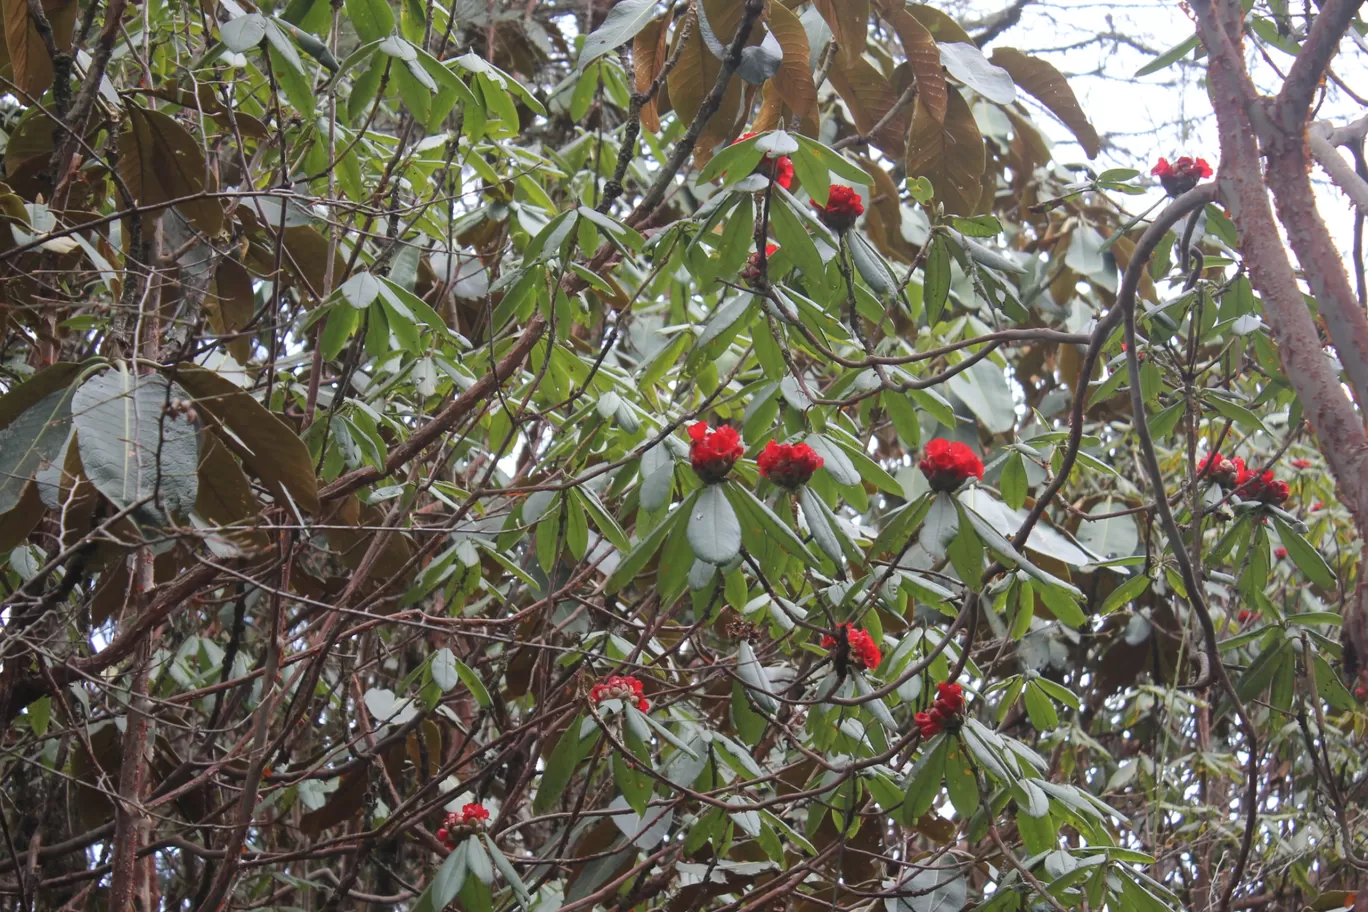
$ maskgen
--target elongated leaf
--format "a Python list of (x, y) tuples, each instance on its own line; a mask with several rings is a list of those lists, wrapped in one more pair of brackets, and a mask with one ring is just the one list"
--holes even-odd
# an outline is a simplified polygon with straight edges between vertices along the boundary
[(80, 364), (62, 363), (48, 368), (12, 390), (0, 400), (0, 513), (7, 513), (18, 503), (26, 484), (37, 470), (54, 459), (66, 440), (70, 430), (71, 396), (70, 384), (80, 369)]
[(728, 563), (739, 553), (741, 542), (741, 524), (734, 509), (721, 485), (712, 484), (704, 487), (690, 510), (688, 529), (688, 539), (696, 558), (717, 565)]
[(194, 506), (198, 490), (199, 445), (196, 429), (181, 415), (163, 411), (170, 401), (187, 399), (189, 394), (156, 375), (137, 377), (119, 368), (91, 377), (75, 392), (71, 407), (83, 467), (92, 484), (120, 509), (140, 504), (136, 515), (157, 522), (188, 511)]
[(656, 0), (619, 0), (609, 11), (602, 24), (585, 39), (576, 65), (581, 70), (591, 62), (616, 48), (629, 42), (656, 17)]
[(946, 112), (941, 123), (920, 99), (916, 102), (906, 153), (908, 178), (925, 177), (932, 183), (936, 199), (942, 203), (948, 213), (966, 216), (976, 214), (982, 194), (982, 177), (985, 161), (984, 141), (968, 105), (958, 91), (948, 92)]
[(308, 448), (289, 425), (267, 409), (252, 396), (222, 375), (197, 366), (178, 365), (175, 379), (193, 398), (196, 409), (213, 420), (229, 433), (223, 436), (224, 441), (258, 477), (271, 484), (280, 485), (303, 508), (316, 513), (319, 509), (317, 482)]
[(991, 58), (991, 63), (1006, 70), (1019, 87), (1034, 97), (1064, 123), (1079, 141), (1090, 160), (1100, 153), (1100, 138), (1083, 111), (1065, 77), (1050, 62), (1011, 48), (995, 48)]
[(959, 80), (989, 101), (1004, 105), (1012, 104), (1016, 99), (1015, 85), (1010, 74), (1005, 69), (990, 62), (975, 44), (964, 42), (944, 42), (939, 44), (941, 61), (950, 75)]
[(685, 500), (678, 508), (674, 510), (627, 554), (606, 582), (605, 587), (608, 592), (616, 592), (633, 579), (660, 548), (666, 537), (679, 522), (688, 520), (697, 492)]

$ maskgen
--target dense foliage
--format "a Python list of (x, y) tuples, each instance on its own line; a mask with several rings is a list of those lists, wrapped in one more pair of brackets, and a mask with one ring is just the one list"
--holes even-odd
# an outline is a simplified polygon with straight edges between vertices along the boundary
[[(1359, 593), (1368, 322), (1309, 192), (1308, 153), (1362, 206), (1368, 187), (1334, 146), (1361, 146), (1367, 124), (1305, 126), (1331, 56), (1367, 30), (1353, 2), (1194, 5), (1197, 34), (1151, 64), (1208, 66), (1222, 154), (1104, 167), (1105, 145), (1054, 64), (1011, 47), (1010, 16), (971, 34), (941, 8), (892, 0), (623, 0), (595, 3), (348, 0), (1, 0), (5, 104), (0, 259), (4, 336), (0, 405), (0, 721), (0, 902), (13, 909), (729, 910), (1346, 909), (1368, 866), (1367, 613)], [(1278, 55), (1287, 79), (1274, 100), (1253, 89), (1242, 52)], [(1298, 285), (1268, 202), (1269, 189), (1305, 279)]]

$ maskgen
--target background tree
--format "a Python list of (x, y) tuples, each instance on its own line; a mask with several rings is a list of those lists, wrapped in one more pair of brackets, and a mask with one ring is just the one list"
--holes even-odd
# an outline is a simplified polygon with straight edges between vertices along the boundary
[[(1322, 102), (1347, 111), (1365, 26), (1356, 4), (1194, 3), (1194, 32), (1141, 72), (1207, 71), (1220, 160), (1118, 161), (1125, 139), (1101, 135), (1054, 63), (1012, 46), (1039, 8), (905, 5), (895, 0), (620, 0), (616, 3), (293, 0), (281, 3), (0, 0), (6, 112), (0, 235), (4, 336), (0, 422), (0, 721), (0, 897), (9, 909), (764, 910), (1354, 909), (1367, 864), (1368, 597), (1361, 584), (1368, 343), (1359, 207), (1368, 205), (1363, 118), (1310, 124)], [(1313, 160), (1356, 207), (1348, 267), (1312, 189)]]

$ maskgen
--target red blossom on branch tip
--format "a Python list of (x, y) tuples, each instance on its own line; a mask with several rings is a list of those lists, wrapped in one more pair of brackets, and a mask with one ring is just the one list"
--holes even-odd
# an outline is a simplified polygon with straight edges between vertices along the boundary
[[(762, 173), (786, 190), (790, 189), (794, 176), (794, 167), (791, 160), (788, 156), (770, 157), (767, 152), (751, 173)], [(746, 132), (732, 142), (732, 146), (759, 135), (754, 132)]]
[(721, 481), (745, 452), (738, 432), (733, 428), (726, 426), (711, 430), (706, 422), (698, 422), (688, 427), (688, 434), (691, 440), (690, 457), (692, 468), (705, 482), (714, 483)]
[(1288, 556), (1288, 552), (1286, 548), (1280, 546), (1274, 550), (1274, 557), (1277, 559), (1283, 559)]
[(820, 218), (827, 227), (842, 233), (853, 227), (857, 218), (865, 212), (861, 195), (849, 187), (834, 184), (829, 187), (829, 196), (827, 206), (822, 206), (812, 199), (811, 204), (817, 211)]
[(1218, 452), (1212, 452), (1199, 465), (1199, 474), (1225, 488), (1232, 486), (1236, 483), (1240, 471), (1243, 467), (1243, 461), (1239, 459), (1232, 460), (1223, 456)]
[(795, 488), (807, 483), (817, 469), (822, 467), (824, 460), (807, 443), (791, 444), (780, 444), (772, 439), (757, 457), (757, 462), (760, 474), (782, 487)]
[(471, 802), (463, 806), (460, 812), (448, 813), (444, 819), (444, 825), (437, 830), (436, 837), (450, 849), (454, 849), (461, 839), (476, 831), (484, 829), (490, 817), (489, 811), (480, 803)]
[(1242, 498), (1259, 501), (1266, 504), (1279, 505), (1286, 501), (1290, 495), (1290, 486), (1284, 481), (1275, 479), (1271, 469), (1260, 472), (1248, 470), (1241, 461), (1234, 489)]
[(937, 695), (930, 710), (914, 714), (914, 720), (923, 738), (929, 738), (943, 731), (957, 731), (963, 723), (963, 713), (966, 705), (961, 684), (950, 682), (941, 682), (936, 685)]
[[(838, 624), (838, 630), (845, 630), (850, 660), (856, 664), (870, 670), (878, 667), (882, 660), (881, 651), (867, 630), (847, 624)], [(838, 645), (838, 639), (829, 634), (823, 636), (821, 643), (822, 648), (830, 650)]]
[(1212, 176), (1212, 169), (1204, 159), (1183, 156), (1171, 163), (1165, 158), (1161, 157), (1149, 173), (1158, 177), (1167, 194), (1171, 197), (1177, 197), (1194, 188), (1200, 180)]
[(952, 491), (972, 476), (982, 480), (984, 468), (982, 461), (967, 445), (958, 441), (951, 442), (942, 438), (936, 438), (928, 442), (918, 466), (934, 491)]
[(633, 676), (611, 675), (591, 688), (589, 698), (592, 703), (597, 704), (609, 699), (618, 699), (630, 704), (634, 703), (639, 710), (645, 713), (651, 704), (644, 697), (644, 688), (642, 682)]

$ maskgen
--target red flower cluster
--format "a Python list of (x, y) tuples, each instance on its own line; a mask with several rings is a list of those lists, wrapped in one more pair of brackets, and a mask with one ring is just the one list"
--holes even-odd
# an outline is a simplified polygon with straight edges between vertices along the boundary
[[(756, 283), (760, 277), (760, 257), (758, 252), (754, 252), (750, 256), (745, 267), (741, 271), (740, 275), (742, 279), (752, 284)], [(766, 260), (772, 257), (779, 248), (775, 243), (767, 243), (765, 249)]]
[[(752, 173), (763, 173), (785, 189), (790, 189), (794, 176), (794, 169), (791, 159), (787, 156), (781, 156), (776, 159), (766, 154)], [(743, 142), (756, 136), (756, 132), (747, 132), (738, 137), (732, 144)]]
[(711, 430), (706, 422), (698, 422), (688, 428), (688, 434), (691, 440), (690, 455), (692, 468), (706, 483), (720, 482), (745, 452), (738, 432), (733, 428), (726, 426)]
[(970, 477), (982, 479), (984, 467), (980, 458), (964, 443), (948, 441), (942, 438), (936, 438), (928, 442), (918, 466), (927, 479), (932, 489), (936, 491), (952, 491)]
[[(852, 662), (867, 669), (877, 668), (882, 659), (881, 651), (869, 633), (861, 628), (856, 628), (849, 624), (839, 624), (838, 630), (844, 630), (849, 648), (849, 655)], [(830, 650), (838, 645), (838, 639), (830, 635), (824, 635), (821, 644), (822, 648)]]
[(1291, 465), (1298, 470), (1303, 470), (1311, 468), (1313, 464), (1311, 460), (1302, 458), (1300, 458), (1291, 460)]
[(1218, 484), (1225, 489), (1236, 483), (1239, 473), (1243, 468), (1243, 460), (1237, 458), (1232, 460), (1223, 456), (1218, 452), (1212, 452), (1200, 464), (1198, 468), (1199, 477), (1204, 477)]
[(1277, 505), (1286, 501), (1290, 495), (1290, 487), (1285, 481), (1275, 480), (1272, 470), (1257, 472), (1246, 469), (1242, 461), (1236, 458), (1239, 470), (1235, 485), (1235, 489), (1243, 498), (1262, 502), (1266, 504)]
[(929, 738), (945, 730), (954, 731), (959, 728), (965, 704), (962, 687), (956, 683), (940, 682), (937, 686), (937, 696), (930, 711), (916, 713), (914, 720), (923, 738)]
[(1171, 197), (1177, 197), (1194, 188), (1200, 180), (1212, 176), (1212, 169), (1204, 159), (1183, 156), (1171, 163), (1161, 157), (1150, 173), (1158, 177), (1167, 194)]
[(1277, 559), (1285, 559), (1288, 555), (1287, 548), (1279, 546), (1274, 551), (1274, 557)]
[(455, 848), (460, 839), (472, 832), (483, 829), (490, 817), (489, 811), (481, 803), (467, 803), (460, 812), (447, 814), (442, 827), (437, 830), (436, 837), (450, 848)]
[(596, 704), (609, 699), (619, 699), (627, 703), (635, 702), (636, 707), (643, 712), (649, 710), (650, 702), (643, 696), (644, 691), (642, 682), (633, 676), (612, 675), (592, 687), (589, 696), (590, 701)]
[(757, 458), (758, 467), (761, 475), (783, 487), (794, 488), (807, 483), (817, 469), (822, 467), (824, 460), (807, 444), (779, 444), (771, 439)]
[(818, 212), (819, 217), (826, 226), (838, 232), (844, 232), (852, 228), (858, 217), (865, 212), (861, 195), (849, 187), (832, 184), (829, 189), (828, 203), (825, 207), (821, 206), (814, 200), (810, 203)]

